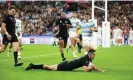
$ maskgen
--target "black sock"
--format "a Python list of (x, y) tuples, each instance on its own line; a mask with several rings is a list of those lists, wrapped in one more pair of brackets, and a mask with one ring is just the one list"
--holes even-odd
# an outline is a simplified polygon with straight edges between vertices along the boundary
[(18, 63), (18, 58), (17, 60), (18, 54), (18, 52), (16, 50), (14, 53), (14, 60), (15, 64)]
[(77, 43), (78, 48), (80, 48), (80, 45), (81, 44)]
[(54, 41), (53, 46), (57, 44), (55, 43)]
[(64, 58), (64, 53), (61, 54), (62, 58)]
[(33, 65), (33, 68), (36, 69), (43, 69), (44, 64), (43, 66), (43, 64), (38, 64), (40, 65)]
[(56, 42), (54, 42), (55, 47), (56, 46)]
[(80, 45), (80, 49), (82, 49), (82, 45)]

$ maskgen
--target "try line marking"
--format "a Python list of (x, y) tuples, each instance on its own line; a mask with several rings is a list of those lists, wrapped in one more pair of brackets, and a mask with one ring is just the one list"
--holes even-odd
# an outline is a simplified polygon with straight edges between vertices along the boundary
[[(36, 58), (46, 56), (55, 55), (60, 53), (54, 53), (52, 54), (46, 54), (33, 56), (28, 57), (24, 57), (21, 59), (23, 59)], [(6, 62), (11, 60), (15, 60), (13, 59), (6, 59), (8, 60), (4, 60), (0, 61), (0, 63)]]

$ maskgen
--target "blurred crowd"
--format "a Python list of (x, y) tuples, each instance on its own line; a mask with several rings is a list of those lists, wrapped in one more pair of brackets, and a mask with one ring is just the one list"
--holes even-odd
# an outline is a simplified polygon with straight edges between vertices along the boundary
[[(53, 23), (60, 17), (60, 13), (63, 11), (68, 12), (67, 9), (70, 5), (66, 2), (60, 1), (33, 1), (27, 2), (29, 1), (24, 1), (22, 2), (11, 2), (3, 4), (4, 3), (0, 3), (0, 24), (1, 24), (3, 16), (7, 13), (6, 11), (8, 6), (12, 5), (16, 5), (17, 9), (17, 13), (18, 12), (23, 23), (22, 24), (23, 30), (23, 34), (27, 35), (28, 34), (34, 34), (34, 35), (38, 34), (42, 35), (43, 34), (50, 34), (52, 33)], [(116, 25), (117, 26), (120, 27), (123, 31), (128, 33), (129, 31), (129, 27), (133, 27), (133, 2), (131, 1), (108, 1), (108, 21), (112, 22), (111, 23), (111, 29), (114, 29)], [(91, 3), (90, 1), (86, 3), (78, 3), (77, 6), (77, 11), (76, 11), (79, 19), (83, 20), (84, 16), (84, 14), (89, 12), (89, 13), (91, 17)], [(104, 11), (97, 9), (95, 9), (95, 19), (97, 19), (99, 25), (100, 24), (101, 24), (105, 17), (104, 15)], [(105, 8), (104, 7), (104, 2), (102, 1), (98, 1), (94, 4), (97, 6)]]

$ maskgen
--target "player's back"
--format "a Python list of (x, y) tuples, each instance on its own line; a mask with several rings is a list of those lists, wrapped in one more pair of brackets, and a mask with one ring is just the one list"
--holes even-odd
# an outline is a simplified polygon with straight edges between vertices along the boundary
[(91, 61), (88, 57), (88, 55), (85, 55), (77, 59), (75, 59), (73, 60), (68, 62), (69, 71), (70, 70), (76, 69), (85, 65), (87, 66), (89, 63), (89, 61)]

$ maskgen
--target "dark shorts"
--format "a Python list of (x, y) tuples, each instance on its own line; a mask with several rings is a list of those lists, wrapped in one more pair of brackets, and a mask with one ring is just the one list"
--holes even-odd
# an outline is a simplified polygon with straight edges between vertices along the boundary
[(59, 65), (58, 63), (57, 70), (58, 71), (69, 71), (68, 65), (68, 61), (65, 61), (61, 62)]
[(80, 34), (79, 39), (81, 42), (82, 40), (82, 34)]
[(15, 42), (18, 42), (18, 40), (16, 35), (13, 35), (10, 41), (8, 39), (6, 35), (4, 35), (3, 38), (2, 43), (6, 45), (8, 45), (9, 41), (11, 43)]
[(59, 36), (59, 40), (63, 40), (64, 42), (64, 48), (66, 48), (67, 44), (68, 37), (63, 36)]

